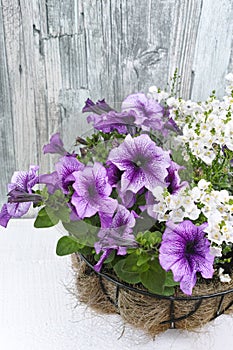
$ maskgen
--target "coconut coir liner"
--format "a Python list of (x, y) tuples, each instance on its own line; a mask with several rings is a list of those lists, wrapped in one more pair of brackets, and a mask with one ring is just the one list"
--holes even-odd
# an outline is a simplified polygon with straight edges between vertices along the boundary
[[(120, 314), (123, 320), (137, 328), (140, 328), (153, 337), (166, 330), (171, 327), (171, 323), (161, 324), (171, 319), (170, 308), (170, 300), (147, 296), (126, 289), (120, 288), (118, 292), (115, 284), (103, 278), (100, 280), (98, 275), (83, 261), (77, 255), (73, 255), (72, 260), (73, 268), (75, 272), (76, 282), (76, 287), (79, 301), (84, 303), (100, 313), (104, 313), (108, 314), (115, 313)], [(178, 329), (194, 330), (204, 325), (217, 316), (217, 312), (221, 300), (221, 296), (206, 299), (202, 299), (198, 309), (193, 312), (199, 300), (173, 300), (175, 322), (173, 326)], [(227, 290), (233, 289), (233, 281), (230, 283), (222, 283), (217, 280), (208, 281), (204, 280), (202, 283), (197, 283), (193, 290), (192, 296), (207, 295), (221, 292)], [(233, 292), (224, 296), (221, 304), (220, 313), (233, 313), (233, 305), (224, 311), (233, 301)], [(177, 288), (176, 293), (176, 297), (187, 297)], [(183, 319), (181, 318), (190, 313), (189, 317)], [(117, 295), (117, 304), (113, 305)]]

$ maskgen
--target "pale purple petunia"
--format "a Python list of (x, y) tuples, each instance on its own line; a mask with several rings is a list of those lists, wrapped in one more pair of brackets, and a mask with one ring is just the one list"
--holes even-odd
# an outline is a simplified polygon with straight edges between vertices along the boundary
[(128, 248), (136, 247), (137, 243), (133, 234), (132, 235), (133, 228), (135, 225), (135, 216), (138, 217), (133, 211), (131, 212), (121, 205), (119, 205), (115, 214), (113, 217), (107, 216), (101, 218), (101, 228), (98, 234), (100, 240), (95, 243), (95, 250), (98, 255), (102, 250), (103, 254), (98, 262), (94, 267), (96, 271), (100, 271), (103, 263), (112, 251), (112, 250), (116, 250), (118, 255), (126, 255)]
[(9, 221), (13, 217), (18, 218), (27, 213), (33, 201), (37, 203), (39, 201), (39, 197), (33, 194), (32, 193), (32, 189), (38, 181), (38, 177), (37, 172), (39, 168), (38, 166), (30, 166), (29, 172), (23, 171), (14, 172), (12, 177), (11, 182), (8, 186), (8, 203), (3, 205), (0, 214), (0, 225), (6, 227)]
[(12, 183), (8, 184), (8, 190), (9, 192), (14, 189), (19, 188), (31, 194), (33, 186), (37, 183), (38, 183), (38, 177), (37, 173), (39, 169), (39, 166), (31, 165), (28, 172), (26, 171), (15, 171), (11, 179), (11, 182)]
[(83, 170), (77, 171), (73, 173), (75, 180), (73, 187), (75, 191), (72, 197), (71, 202), (74, 206), (79, 217), (82, 219), (85, 217), (90, 217), (94, 215), (98, 212), (111, 213), (113, 214), (117, 206), (117, 201), (109, 197), (112, 191), (112, 186), (108, 183), (108, 179), (106, 170), (101, 164), (96, 162), (93, 166), (86, 166)]
[(164, 127), (164, 122), (162, 118), (164, 111), (163, 107), (156, 101), (153, 99), (149, 99), (145, 94), (141, 93), (137, 93), (128, 96), (122, 103), (122, 110), (127, 110), (125, 111), (131, 110), (135, 111), (136, 115), (135, 121), (137, 125), (141, 126), (143, 130), (149, 130), (151, 129), (156, 130), (160, 130)]
[(129, 190), (125, 191), (121, 191), (121, 190), (119, 187), (117, 190), (119, 198), (119, 202), (127, 208), (131, 208), (136, 202), (136, 194)]
[(167, 227), (163, 235), (161, 246), (159, 252), (159, 257), (160, 265), (167, 271), (172, 270), (175, 282), (180, 282), (180, 287), (183, 292), (188, 295), (192, 295), (192, 290), (196, 282), (196, 273), (200, 272), (203, 278), (212, 278), (214, 271), (213, 266), (214, 256), (210, 254), (210, 243), (203, 232), (207, 225), (207, 222), (199, 226), (194, 225), (191, 221), (186, 220), (176, 225), (171, 222), (167, 222)]
[(157, 186), (167, 187), (166, 178), (168, 174), (167, 168), (170, 166), (171, 160), (168, 152), (164, 151), (153, 142), (148, 135), (144, 134), (134, 138), (129, 135), (127, 135), (123, 143), (118, 147), (110, 151), (108, 159), (110, 161), (117, 166), (119, 170), (123, 171), (121, 178), (121, 190), (123, 191), (130, 190), (135, 193), (144, 187), (152, 191)]
[(68, 153), (64, 148), (63, 142), (62, 141), (60, 137), (60, 133), (56, 133), (52, 135), (50, 139), (50, 143), (46, 145), (43, 146), (43, 150), (44, 154), (50, 153), (51, 154), (59, 154), (63, 156), (64, 155), (68, 154)]
[(76, 171), (83, 170), (85, 166), (85, 165), (78, 160), (74, 157), (69, 155), (61, 158), (58, 163), (57, 162), (55, 166), (58, 176), (58, 177), (61, 182), (61, 186), (64, 193), (67, 194), (69, 191), (69, 186), (70, 186), (74, 183), (75, 179), (74, 175), (72, 174)]
[(46, 185), (49, 194), (53, 194), (56, 190), (61, 189), (61, 180), (59, 179), (57, 171), (55, 171), (49, 174), (45, 174), (39, 175), (39, 183), (44, 184)]

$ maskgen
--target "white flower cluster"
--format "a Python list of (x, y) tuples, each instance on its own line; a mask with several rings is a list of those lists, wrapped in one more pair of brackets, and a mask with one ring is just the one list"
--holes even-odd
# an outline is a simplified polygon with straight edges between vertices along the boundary
[(197, 220), (202, 213), (205, 217), (208, 225), (205, 231), (207, 233), (207, 237), (211, 243), (211, 253), (216, 256), (221, 256), (222, 244), (224, 242), (228, 244), (233, 242), (233, 196), (229, 195), (228, 191), (224, 190), (219, 191), (211, 189), (211, 184), (203, 179), (201, 179), (196, 187), (192, 188), (184, 188), (175, 194), (170, 194), (167, 190), (160, 187), (156, 187), (153, 192), (156, 204), (154, 206), (153, 210), (158, 216), (158, 221), (166, 221), (170, 220), (175, 223), (182, 222), (184, 219)]
[(159, 88), (155, 86), (151, 86), (149, 89), (148, 98), (150, 98), (154, 99), (160, 103), (160, 102), (168, 99), (169, 98), (169, 94), (168, 93), (164, 91), (159, 89)]
[[(182, 130), (183, 134), (176, 137), (176, 141), (183, 145), (186, 145), (194, 156), (200, 159), (208, 165), (211, 165), (216, 156), (217, 152), (222, 149), (223, 146), (227, 146), (233, 152), (233, 74), (229, 73), (226, 78), (230, 83), (226, 90), (228, 95), (224, 97), (222, 101), (218, 100), (215, 96), (211, 96), (207, 101), (198, 103), (190, 101), (186, 101), (180, 98), (176, 98), (172, 97), (168, 98), (168, 94), (152, 86), (149, 90), (149, 97), (156, 99), (160, 102), (160, 101), (164, 100), (170, 109), (170, 115)], [(184, 152), (184, 155), (187, 161), (187, 153)]]

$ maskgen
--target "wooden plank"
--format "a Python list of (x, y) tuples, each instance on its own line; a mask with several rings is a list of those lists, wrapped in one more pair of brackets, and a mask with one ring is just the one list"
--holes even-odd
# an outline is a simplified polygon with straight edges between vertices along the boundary
[(90, 129), (81, 113), (85, 99), (89, 96), (94, 99), (105, 98), (117, 108), (125, 96), (136, 91), (146, 91), (152, 84), (164, 88), (177, 67), (182, 77), (180, 95), (186, 98), (200, 99), (206, 97), (213, 87), (217, 87), (217, 94), (223, 95), (223, 79), (226, 72), (233, 68), (233, 23), (232, 8), (233, 4), (231, 0), (189, 0), (150, 0), (146, 1), (136, 0), (32, 0), (1, 0), (1, 23), (0, 56), (3, 63), (0, 68), (1, 80), (1, 88), (4, 92), (0, 103), (4, 105), (1, 111), (1, 122), (2, 144), (5, 150), (4, 166), (0, 170), (2, 184), (11, 176), (12, 169), (27, 169), (29, 164), (38, 163), (41, 167), (41, 172), (52, 169), (53, 160), (40, 154), (43, 144), (47, 143), (50, 135), (60, 130), (64, 137), (66, 147), (70, 149), (76, 136)]
[(1, 163), (0, 172), (0, 194), (2, 201), (6, 200), (7, 188), (6, 184), (10, 181), (11, 175), (15, 168), (15, 142), (13, 128), (13, 122), (12, 103), (10, 91), (9, 79), (8, 62), (6, 52), (6, 46), (4, 29), (3, 22), (2, 12), (2, 8), (0, 5), (0, 165)]
[(196, 45), (193, 69), (194, 75), (193, 80), (192, 99), (197, 100), (207, 98), (214, 88), (218, 96), (223, 96), (225, 85), (225, 76), (229, 71), (233, 69), (232, 63), (233, 57), (233, 4), (232, 0), (224, 0), (220, 1), (204, 0), (196, 44)]

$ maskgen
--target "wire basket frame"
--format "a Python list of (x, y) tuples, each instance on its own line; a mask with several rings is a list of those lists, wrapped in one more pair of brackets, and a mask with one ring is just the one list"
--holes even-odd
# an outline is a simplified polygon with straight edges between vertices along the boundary
[[(214, 315), (210, 320), (210, 321), (218, 317), (226, 312), (233, 304), (233, 289), (223, 291), (209, 294), (205, 295), (185, 296), (166, 296), (152, 293), (140, 288), (136, 288), (126, 283), (120, 281), (109, 275), (105, 273), (95, 271), (93, 266), (91, 262), (83, 255), (79, 253), (76, 253), (76, 256), (81, 258), (85, 263), (98, 277), (100, 287), (109, 302), (118, 308), (118, 300), (119, 294), (121, 289), (127, 290), (132, 292), (160, 300), (169, 300), (169, 316), (167, 320), (160, 322), (161, 325), (169, 325), (171, 329), (176, 328), (176, 322), (184, 320), (195, 314), (198, 310), (202, 304), (204, 300), (221, 297), (218, 303), (216, 303), (216, 312), (215, 310)], [(193, 308), (187, 313), (179, 317), (176, 317), (175, 310), (175, 302), (186, 302), (188, 301), (195, 301)], [(115, 290), (114, 297), (110, 296), (104, 285), (104, 280), (107, 280), (116, 286)], [(224, 299), (228, 294), (232, 294), (232, 300), (223, 308)]]

